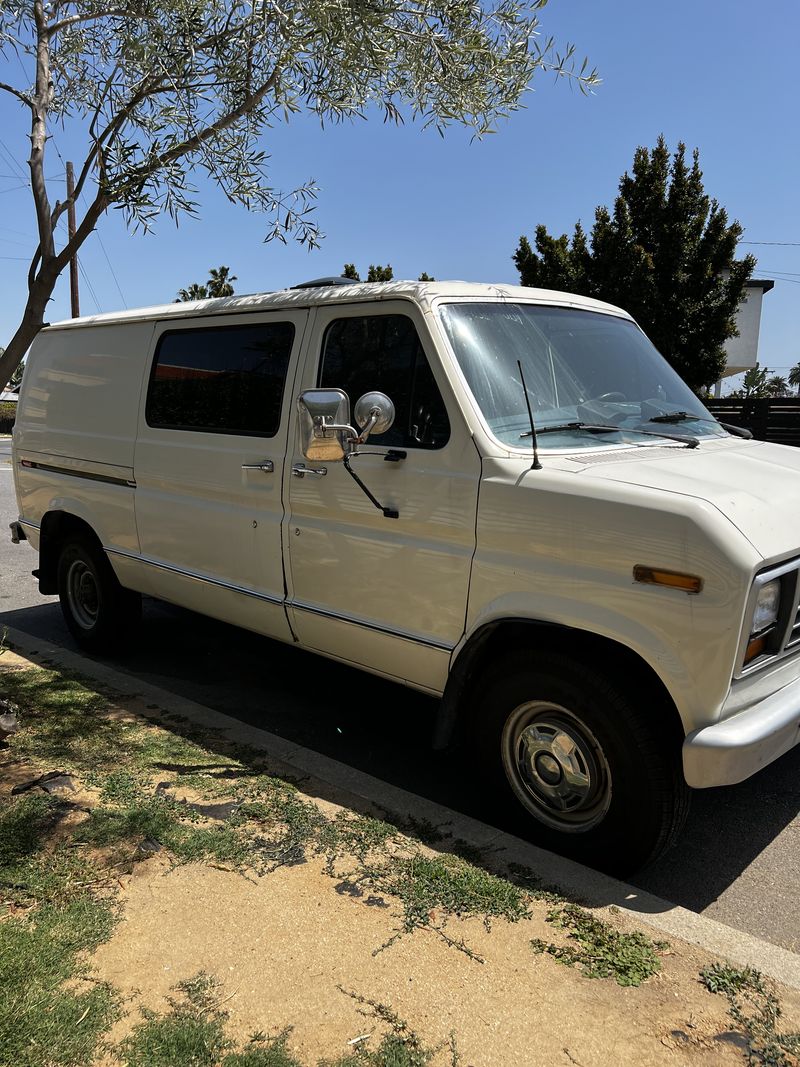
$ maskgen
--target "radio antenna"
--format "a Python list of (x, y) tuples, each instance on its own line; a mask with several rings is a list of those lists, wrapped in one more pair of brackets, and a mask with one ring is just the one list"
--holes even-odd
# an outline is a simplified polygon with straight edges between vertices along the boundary
[(524, 392), (529, 419), (533, 446), (533, 460), (530, 470), (538, 470), (542, 469), (542, 465), (539, 460), (538, 453), (538, 444), (537, 437), (528, 391), (526, 385), (522, 368), (521, 361), (517, 360), (520, 377)]

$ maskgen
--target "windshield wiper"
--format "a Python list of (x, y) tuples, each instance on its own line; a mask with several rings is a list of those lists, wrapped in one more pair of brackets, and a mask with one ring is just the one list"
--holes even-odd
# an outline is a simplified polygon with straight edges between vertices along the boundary
[(713, 422), (720, 426), (731, 435), (747, 439), (752, 439), (753, 435), (749, 429), (732, 425), (715, 419), (708, 419), (683, 411), (674, 412), (658, 415), (645, 420), (645, 423), (664, 423), (666, 424), (682, 422), (688, 420), (696, 421)]
[[(537, 429), (537, 435), (574, 430), (584, 431), (592, 433), (613, 432), (621, 432), (652, 436), (678, 442), (690, 448), (694, 448), (700, 446), (697, 438), (657, 431), (651, 431), (637, 427), (627, 427), (609, 424), (594, 424), (576, 421), (574, 422), (545, 426)], [(526, 431), (520, 434), (520, 438), (525, 438), (531, 436), (531, 431)]]
[(675, 411), (659, 415), (654, 416), (645, 420), (646, 422), (657, 423), (677, 423), (688, 420), (697, 421), (709, 421), (685, 411)]

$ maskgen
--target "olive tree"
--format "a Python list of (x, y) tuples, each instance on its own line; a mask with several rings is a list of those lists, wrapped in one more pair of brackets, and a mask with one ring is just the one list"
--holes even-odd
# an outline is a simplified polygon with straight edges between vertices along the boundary
[[(327, 122), (361, 116), (375, 104), (387, 120), (398, 122), (407, 114), (441, 131), (452, 122), (466, 123), (480, 136), (517, 107), (537, 68), (571, 78), (585, 91), (598, 81), (585, 62), (576, 68), (572, 46), (560, 51), (537, 33), (538, 13), (547, 0), (357, 0), (128, 0), (3, 0), (0, 10), (0, 53), (6, 62), (0, 87), (27, 110), (30, 122), (30, 181), (38, 231), (28, 273), (28, 296), (20, 324), (0, 361), (0, 381), (6, 382), (43, 323), (45, 308), (61, 272), (111, 206), (121, 209), (131, 228), (147, 230), (161, 211), (176, 218), (199, 210), (192, 171), (206, 172), (231, 201), (267, 213), (267, 239), (292, 237), (313, 247), (320, 237), (312, 212), (316, 189), (312, 180), (287, 194), (271, 185), (265, 136), (271, 127), (304, 110)], [(84, 138), (73, 197), (54, 200), (44, 173), (48, 136), (58, 123)], [(82, 193), (89, 199), (73, 238), (58, 245), (54, 227), (73, 201), (77, 209)]]

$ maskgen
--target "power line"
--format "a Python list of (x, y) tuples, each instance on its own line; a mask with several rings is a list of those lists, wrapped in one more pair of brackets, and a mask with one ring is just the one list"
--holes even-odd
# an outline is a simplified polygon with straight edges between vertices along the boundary
[[(96, 230), (94, 231), (118, 291), (124, 307), (127, 311), (128, 306), (123, 293), (116, 273), (100, 236), (99, 232)], [(86, 197), (82, 192), (81, 197), (86, 207)]]
[(739, 243), (747, 245), (773, 246), (796, 247), (800, 247), (800, 242), (790, 242), (768, 241), (740, 241)]
[(102, 314), (102, 310), (95, 291), (90, 281), (86, 271), (80, 259), (81, 258), (77, 258), (78, 268), (94, 302), (98, 312)]
[(0, 148), (7, 161), (10, 166), (11, 170), (15, 172), (15, 176), (20, 178), (27, 183), (28, 177), (14, 156), (8, 148), (4, 141), (0, 138)]

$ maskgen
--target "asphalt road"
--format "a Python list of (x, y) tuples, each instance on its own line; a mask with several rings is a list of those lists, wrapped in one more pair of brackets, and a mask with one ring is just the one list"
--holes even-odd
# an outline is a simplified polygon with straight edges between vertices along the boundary
[[(125, 657), (112, 661), (116, 669), (280, 735), (471, 816), (497, 822), (496, 813), (488, 812), (469, 767), (446, 755), (432, 753), (426, 746), (434, 704), (429, 698), (302, 651), (149, 599), (139, 642)], [(676, 848), (634, 881), (640, 888), (798, 953), (800, 947), (800, 747), (748, 781), (732, 788), (696, 791), (688, 824)], [(31, 573), (37, 558), (28, 545), (12, 546), (7, 526), (17, 515), (10, 466), (10, 441), (0, 439), (0, 621), (56, 645), (74, 649), (55, 598), (41, 597)]]

